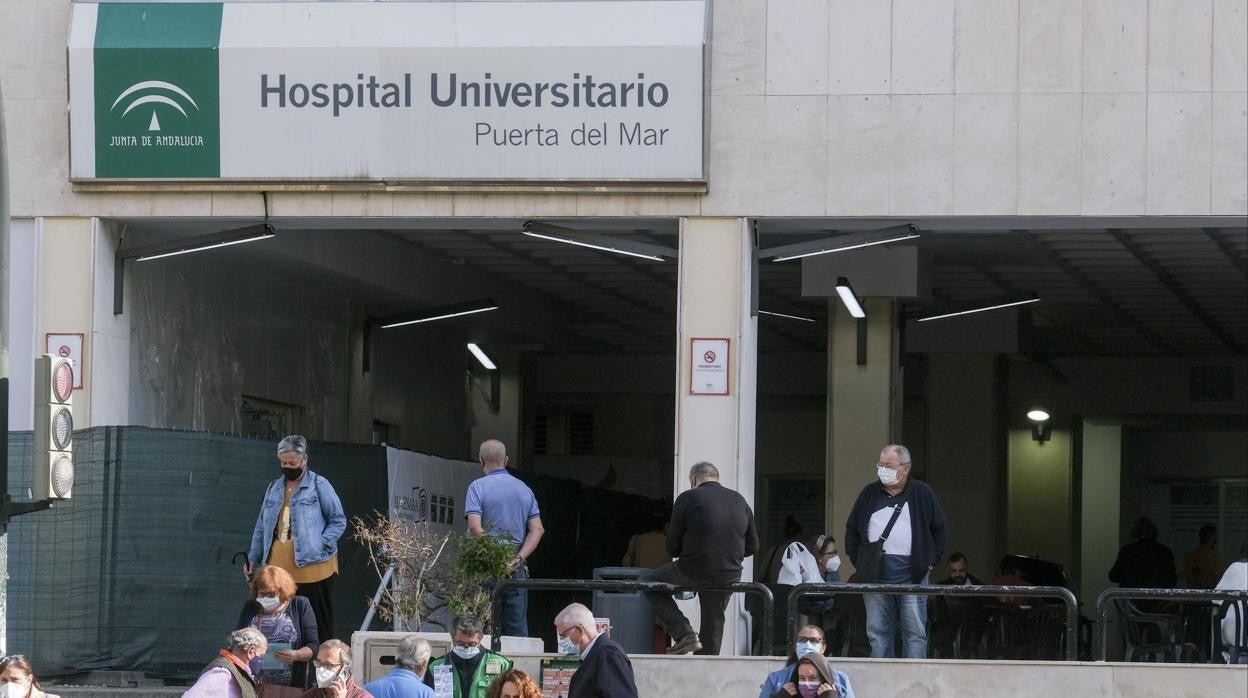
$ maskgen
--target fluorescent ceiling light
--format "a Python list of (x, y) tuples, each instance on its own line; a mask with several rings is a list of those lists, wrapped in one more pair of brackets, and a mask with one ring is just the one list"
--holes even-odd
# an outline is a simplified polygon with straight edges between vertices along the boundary
[(783, 318), (808, 322), (817, 322), (814, 318), (800, 316), (763, 310), (756, 311), (761, 315), (766, 315)]
[(1028, 411), (1026, 415), (1028, 419), (1034, 422), (1044, 422), (1050, 420), (1050, 415), (1048, 411), (1040, 407), (1035, 407)]
[(474, 343), (467, 343), (467, 348), (482, 366), (487, 370), (492, 371), (497, 369), (496, 365), (482, 349), (480, 346)]
[(870, 231), (840, 235), (835, 237), (784, 245), (763, 249), (758, 252), (758, 258), (771, 257), (771, 261), (778, 262), (804, 258), (812, 256), (858, 249), (913, 239), (920, 236), (919, 229), (912, 223)]
[(852, 317), (861, 319), (866, 317), (865, 311), (860, 303), (848, 281), (845, 277), (838, 277), (837, 284), (835, 290), (848, 311)]
[(827, 248), (807, 253), (776, 257), (771, 261), (776, 262), (786, 261), (825, 254), (846, 251), (907, 240), (919, 237), (919, 234), (907, 234), (878, 240), (846, 245)]
[(1033, 295), (1027, 298), (980, 306), (967, 309), (922, 317), (918, 317), (917, 321), (921, 322), (965, 315), (1012, 307), (1024, 305), (1039, 302), (1041, 298)]
[(661, 262), (666, 261), (663, 257), (592, 243), (568, 237), (564, 237), (526, 230), (524, 234), (530, 237), (579, 246), (592, 249)]
[(167, 252), (153, 254), (136, 257), (134, 261), (148, 261), (168, 257), (197, 252), (252, 242), (263, 240), (275, 237), (274, 233), (264, 233), (246, 237), (201, 245), (191, 246)]
[(380, 325), (381, 329), (386, 329), (446, 319), (496, 310), (500, 306), (494, 305), (490, 306), (464, 310), (414, 319), (393, 322)]

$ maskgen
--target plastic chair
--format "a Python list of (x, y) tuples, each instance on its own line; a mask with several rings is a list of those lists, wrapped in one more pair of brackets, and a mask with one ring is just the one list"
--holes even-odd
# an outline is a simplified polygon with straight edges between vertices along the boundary
[(1118, 599), (1116, 603), (1121, 618), (1124, 637), (1124, 661), (1131, 662), (1140, 661), (1183, 662), (1186, 655), (1196, 651), (1195, 647), (1183, 641), (1184, 631), (1184, 621), (1180, 615), (1163, 613), (1147, 613), (1139, 610), (1130, 600)]
[(1218, 638), (1222, 637), (1220, 629), (1222, 621), (1231, 611), (1235, 612), (1234, 631), (1234, 643), (1222, 645), (1223, 654), (1230, 665), (1239, 664), (1241, 659), (1248, 656), (1248, 634), (1245, 625), (1245, 615), (1248, 615), (1248, 605), (1241, 602), (1223, 603), (1216, 616), (1214, 626), (1218, 631)]

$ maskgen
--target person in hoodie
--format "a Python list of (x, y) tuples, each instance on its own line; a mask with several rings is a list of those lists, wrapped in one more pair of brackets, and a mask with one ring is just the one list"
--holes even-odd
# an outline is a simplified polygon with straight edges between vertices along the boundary
[[(801, 694), (800, 676), (795, 673), (803, 660), (821, 661), (826, 671), (823, 677), (826, 681), (825, 690), (830, 688), (833, 692), (813, 692), (810, 696), (837, 696), (841, 698), (854, 698), (854, 692), (848, 676), (843, 672), (831, 668), (823, 654), (826, 649), (824, 632), (816, 625), (807, 625), (799, 629), (795, 641), (790, 649), (786, 665), (770, 674), (761, 686), (759, 698), (767, 698), (793, 696)], [(818, 690), (820, 682), (825, 683), (822, 679), (813, 687)], [(805, 669), (805, 673), (810, 674), (811, 669)], [(814, 679), (807, 678), (808, 684)], [(808, 686), (807, 691), (812, 689)]]

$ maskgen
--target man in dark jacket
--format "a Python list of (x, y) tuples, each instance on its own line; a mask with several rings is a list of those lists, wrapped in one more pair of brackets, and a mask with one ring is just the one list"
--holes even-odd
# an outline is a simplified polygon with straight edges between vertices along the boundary
[[(718, 468), (707, 462), (699, 462), (692, 467), (689, 477), (691, 489), (680, 494), (675, 501), (667, 533), (667, 552), (676, 560), (643, 574), (641, 580), (665, 582), (683, 586), (724, 586), (740, 580), (743, 558), (756, 554), (758, 547), (758, 539), (752, 510), (741, 494), (720, 485)], [(647, 593), (662, 624), (675, 642), (667, 651), (671, 654), (695, 653), (713, 655), (719, 654), (729, 593), (700, 591), (701, 633), (696, 633), (671, 596), (663, 593)]]
[[(931, 487), (924, 483), (910, 479), (911, 459), (909, 450), (902, 445), (890, 444), (883, 449), (876, 467), (878, 482), (869, 483), (860, 493), (848, 518), (844, 540), (845, 549), (857, 568), (860, 563), (860, 550), (864, 544), (879, 541), (893, 516), (897, 512), (895, 524), (886, 538), (879, 559), (878, 581), (882, 583), (927, 584), (930, 572), (942, 559), (947, 537), (947, 524), (945, 514)], [(901, 628), (904, 656), (911, 658), (927, 658), (926, 597), (921, 595), (866, 594), (864, 598), (867, 614), (867, 632), (871, 645), (871, 657), (893, 657), (897, 626)]]
[(630, 661), (624, 650), (604, 634), (599, 633), (592, 612), (585, 606), (579, 603), (573, 603), (563, 609), (556, 617), (554, 624), (561, 651), (578, 654), (582, 662), (571, 678), (568, 691), (568, 698), (637, 698), (638, 694)]

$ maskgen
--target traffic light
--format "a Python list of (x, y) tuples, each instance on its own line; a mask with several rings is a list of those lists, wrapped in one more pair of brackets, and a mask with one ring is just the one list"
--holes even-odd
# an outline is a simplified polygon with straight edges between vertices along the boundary
[(67, 499), (71, 497), (74, 475), (72, 444), (73, 436), (72, 395), (75, 381), (73, 362), (66, 358), (48, 355), (36, 357), (35, 376), (34, 464), (32, 500)]

